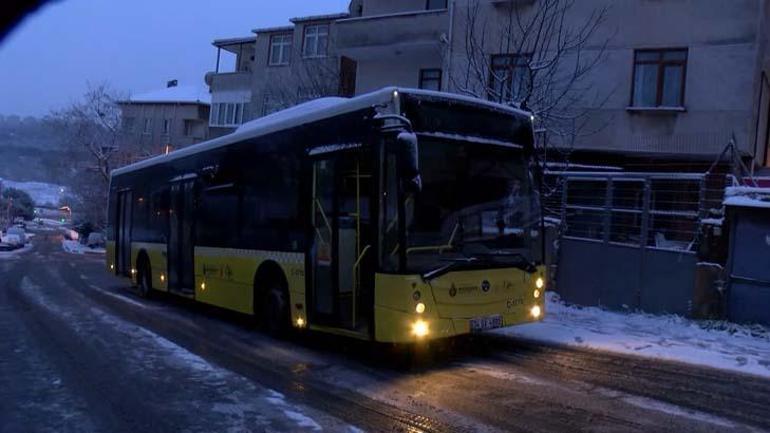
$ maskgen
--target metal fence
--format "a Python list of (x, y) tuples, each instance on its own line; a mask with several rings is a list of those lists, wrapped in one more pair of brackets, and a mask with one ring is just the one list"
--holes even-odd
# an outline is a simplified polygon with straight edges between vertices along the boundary
[(586, 305), (601, 305), (613, 308), (689, 314), (692, 308), (692, 297), (702, 219), (720, 215), (724, 177), (711, 177), (701, 174), (643, 173), (611, 173), (583, 172), (579, 173), (549, 173), (548, 180), (549, 185), (544, 202), (547, 214), (560, 222), (561, 233), (556, 270), (556, 288), (566, 301)]

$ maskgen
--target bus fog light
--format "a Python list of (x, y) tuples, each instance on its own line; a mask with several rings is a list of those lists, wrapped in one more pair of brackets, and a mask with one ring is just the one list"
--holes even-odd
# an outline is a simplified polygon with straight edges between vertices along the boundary
[(301, 317), (300, 317), (296, 319), (296, 323), (297, 327), (302, 328), (305, 326), (305, 320)]
[(538, 277), (535, 284), (538, 289), (542, 289), (544, 286), (544, 280), (542, 277)]
[(533, 293), (533, 297), (537, 299), (538, 298), (539, 298), (541, 294), (540, 290), (536, 289)]
[(531, 307), (530, 312), (531, 316), (536, 319), (540, 317), (542, 312), (540, 306), (536, 306), (538, 305)]
[(130, 271), (131, 274), (133, 275), (137, 273), (137, 270), (133, 268)]
[(420, 302), (416, 304), (415, 309), (416, 313), (420, 314), (424, 313), (424, 312), (426, 308), (425, 304)]
[(161, 282), (165, 282), (165, 275), (163, 274), (160, 275), (160, 280)]
[(110, 264), (110, 270), (114, 270), (114, 264)]
[(202, 282), (200, 285), (201, 290), (204, 291), (206, 290), (206, 286), (205, 282)]
[(423, 320), (416, 320), (412, 325), (412, 334), (419, 338), (427, 336), (429, 332), (429, 327), (427, 322)]

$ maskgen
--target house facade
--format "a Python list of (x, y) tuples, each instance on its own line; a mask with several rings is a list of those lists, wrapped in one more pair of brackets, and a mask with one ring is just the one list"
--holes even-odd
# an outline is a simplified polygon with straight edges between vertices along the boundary
[[(360, 94), (390, 85), (454, 92), (523, 105), (537, 115), (539, 140), (583, 163), (615, 163), (633, 160), (639, 169), (646, 169), (640, 161), (696, 161), (707, 166), (732, 142), (740, 156), (760, 167), (770, 164), (770, 96), (767, 0), (734, 0), (728, 7), (720, 0), (654, 2), (643, 0), (583, 0), (573, 3), (558, 20), (544, 20), (546, 6), (558, 0), (352, 0), (345, 14), (294, 19), (291, 26), (256, 30), (248, 118), (255, 118), (311, 98), (333, 94)], [(216, 101), (218, 89), (212, 86), (212, 95)]]
[(209, 139), (208, 131), (210, 96), (206, 89), (190, 86), (178, 86), (174, 79), (165, 89), (135, 95), (118, 102), (122, 112), (122, 140), (132, 151), (131, 159), (136, 160), (181, 148)]

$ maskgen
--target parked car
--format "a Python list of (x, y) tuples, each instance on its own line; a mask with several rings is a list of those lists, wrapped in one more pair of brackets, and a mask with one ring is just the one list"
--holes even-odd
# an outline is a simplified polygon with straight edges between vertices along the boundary
[(16, 235), (19, 239), (22, 245), (26, 244), (28, 240), (24, 229), (19, 227), (9, 227), (7, 230), (7, 235)]
[(12, 247), (11, 249), (15, 249), (23, 247), (25, 243), (23, 241), (17, 234), (11, 234), (9, 233), (2, 237), (2, 243), (8, 245)]

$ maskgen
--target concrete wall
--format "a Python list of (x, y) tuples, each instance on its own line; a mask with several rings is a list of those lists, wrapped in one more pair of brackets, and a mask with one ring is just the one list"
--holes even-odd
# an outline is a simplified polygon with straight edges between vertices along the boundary
[[(584, 48), (582, 60), (591, 59), (601, 52), (603, 44), (607, 43), (606, 49), (598, 64), (574, 87), (583, 89), (572, 113), (588, 108), (592, 110), (587, 127), (583, 131), (600, 130), (577, 140), (574, 147), (583, 148), (644, 152), (718, 154), (734, 133), (742, 151), (753, 151), (754, 109), (757, 90), (756, 57), (759, 24), (758, 20), (766, 0), (733, 0), (728, 5), (722, 0), (629, 0), (619, 1), (597, 0), (582, 0), (576, 3), (568, 16), (569, 26), (574, 30), (586, 22), (591, 13), (608, 5), (607, 19)], [(683, 112), (643, 112), (627, 110), (631, 96), (634, 50), (641, 48), (688, 48), (688, 55)], [(452, 90), (459, 91), (467, 70), (468, 61), (464, 41), (468, 26), (465, 11), (470, 0), (457, 0), (451, 60)], [(488, 38), (486, 50), (491, 54), (501, 53), (499, 36), (506, 9), (481, 1), (481, 21), (487, 22), (486, 31), (499, 34)], [(525, 18), (539, 6), (537, 1), (520, 10)], [(562, 71), (568, 71), (575, 66), (574, 60), (566, 57)]]
[[(139, 154), (145, 156), (158, 154), (164, 151), (167, 144), (174, 149), (185, 147), (204, 140), (208, 138), (208, 126), (209, 106), (193, 104), (147, 104), (136, 103), (132, 104), (121, 104), (123, 118), (133, 118), (133, 128), (129, 130), (124, 130), (122, 138), (123, 142)], [(163, 124), (165, 118), (171, 121), (168, 134), (163, 134)], [(151, 119), (151, 129), (148, 134), (144, 132), (145, 119)], [(185, 124), (186, 120), (190, 126), (190, 134), (185, 134)]]
[(433, 56), (429, 54), (417, 55), (402, 55), (392, 59), (376, 59), (359, 61), (356, 90), (357, 94), (367, 93), (388, 86), (397, 86), (417, 88), (419, 84), (420, 69), (435, 68), (442, 68), (442, 61), (441, 56), (434, 52)]
[[(251, 119), (263, 116), (266, 112), (266, 103), (275, 106), (291, 106), (304, 101), (311, 96), (329, 96), (337, 94), (339, 87), (339, 60), (336, 50), (336, 28), (334, 22), (315, 21), (298, 23), (293, 28), (293, 49), (289, 65), (272, 66), (268, 64), (270, 43), (270, 38), (273, 33), (259, 34), (256, 41), (251, 90)], [(326, 23), (330, 24), (329, 46), (326, 58), (304, 58), (302, 54), (305, 26)]]

